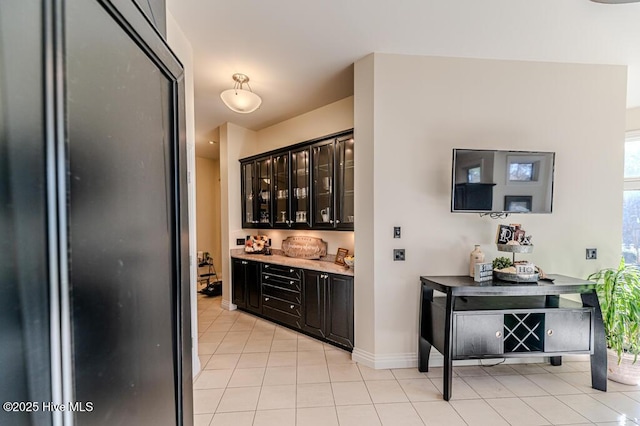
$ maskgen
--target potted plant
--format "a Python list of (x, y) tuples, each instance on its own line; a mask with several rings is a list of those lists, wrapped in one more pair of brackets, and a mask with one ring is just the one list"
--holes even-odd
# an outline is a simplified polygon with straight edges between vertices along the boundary
[(635, 265), (626, 265), (623, 258), (617, 268), (611, 268), (603, 269), (589, 276), (589, 280), (594, 280), (599, 283), (597, 292), (601, 308), (608, 351), (608, 377), (612, 380), (626, 384), (635, 385), (640, 384), (640, 363), (637, 362), (640, 351), (640, 268)]

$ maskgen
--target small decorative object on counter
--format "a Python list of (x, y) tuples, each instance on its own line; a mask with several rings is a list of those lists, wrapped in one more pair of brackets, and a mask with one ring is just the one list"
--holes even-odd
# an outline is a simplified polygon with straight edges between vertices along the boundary
[(498, 225), (496, 240), (497, 250), (504, 252), (512, 253), (512, 260), (502, 256), (493, 260), (493, 271), (495, 278), (505, 281), (520, 283), (537, 282), (539, 278), (543, 277), (541, 269), (532, 263), (525, 261), (515, 261), (515, 253), (533, 253), (533, 247), (531, 240), (531, 236), (526, 235), (525, 231), (520, 224), (511, 224), (507, 225)]
[(311, 259), (319, 259), (322, 257), (327, 255), (327, 243), (320, 238), (303, 236), (289, 236), (282, 243), (282, 249), (285, 256), (298, 258)]
[(266, 248), (270, 246), (270, 242), (268, 236), (264, 235), (255, 235), (248, 237), (245, 243), (244, 251), (247, 253), (260, 254), (265, 252)]
[(344, 259), (345, 257), (348, 253), (348, 249), (342, 248), (338, 248), (335, 260), (335, 263), (341, 265), (346, 266)]
[(476, 263), (475, 268), (474, 281), (477, 282), (491, 281), (493, 277), (493, 268), (492, 263)]
[(479, 245), (475, 245), (475, 246), (474, 250), (470, 253), (469, 276), (474, 278), (475, 274), (475, 265), (478, 263), (483, 263), (485, 259), (485, 255), (484, 254), (481, 250)]
[(350, 268), (354, 268), (355, 260), (355, 259), (354, 255), (348, 255), (344, 257), (344, 261), (346, 265)]

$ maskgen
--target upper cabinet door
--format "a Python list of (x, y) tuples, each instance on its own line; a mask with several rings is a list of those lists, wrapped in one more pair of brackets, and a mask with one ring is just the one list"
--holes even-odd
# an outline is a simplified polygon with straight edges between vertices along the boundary
[(273, 188), (274, 198), (273, 202), (274, 208), (273, 216), (274, 227), (281, 228), (287, 228), (291, 227), (292, 219), (290, 212), (290, 182), (289, 178), (290, 174), (290, 160), (289, 153), (287, 152), (273, 156)]
[(259, 218), (256, 208), (257, 203), (256, 188), (255, 162), (251, 161), (242, 164), (241, 166), (242, 170), (242, 222), (244, 228), (254, 228)]
[(313, 227), (318, 229), (327, 228), (334, 228), (335, 207), (334, 198), (334, 139), (316, 144), (312, 147), (313, 183), (312, 191), (313, 197)]
[(336, 194), (337, 198), (336, 213), (336, 227), (342, 229), (354, 229), (354, 141), (353, 134), (349, 134), (338, 138), (336, 145), (337, 166), (336, 175)]
[(271, 157), (268, 157), (256, 160), (256, 183), (258, 202), (257, 207), (259, 227), (269, 227), (273, 226), (272, 207), (273, 194), (272, 187), (272, 180)]
[(307, 228), (311, 226), (310, 201), (310, 151), (308, 147), (300, 150), (291, 152), (291, 210), (290, 217), (293, 222), (293, 227), (298, 228)]

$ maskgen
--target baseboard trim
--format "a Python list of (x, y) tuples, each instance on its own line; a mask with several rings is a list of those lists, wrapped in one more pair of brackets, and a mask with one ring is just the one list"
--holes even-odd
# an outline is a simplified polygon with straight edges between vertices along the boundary
[[(352, 360), (356, 362), (375, 369), (417, 368), (418, 364), (417, 353), (405, 353), (377, 355), (358, 348), (354, 348), (352, 354)], [(524, 364), (545, 363), (549, 362), (549, 357), (541, 357), (524, 357), (481, 359), (477, 359), (453, 361), (453, 366), (489, 366), (496, 363), (513, 364)], [(429, 360), (429, 367), (442, 367), (444, 364), (444, 357), (438, 352), (432, 349)], [(563, 361), (590, 361), (589, 355), (562, 355)]]
[(378, 369), (403, 368), (411, 368), (417, 366), (417, 355), (414, 353), (404, 353), (392, 354), (376, 355), (358, 348), (354, 348), (352, 355), (352, 360), (371, 368)]
[(222, 299), (221, 306), (222, 308), (227, 310), (232, 311), (237, 309), (237, 305), (230, 303), (230, 301), (226, 299)]

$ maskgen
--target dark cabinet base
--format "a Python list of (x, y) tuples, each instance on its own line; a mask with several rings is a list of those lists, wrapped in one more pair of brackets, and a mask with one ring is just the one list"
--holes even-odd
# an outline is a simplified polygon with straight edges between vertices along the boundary
[[(354, 286), (353, 277), (349, 276), (302, 269), (232, 258), (232, 284), (233, 292), (232, 301), (239, 309), (272, 321), (320, 340), (351, 352), (354, 346)], [(253, 300), (258, 297), (258, 301)]]

